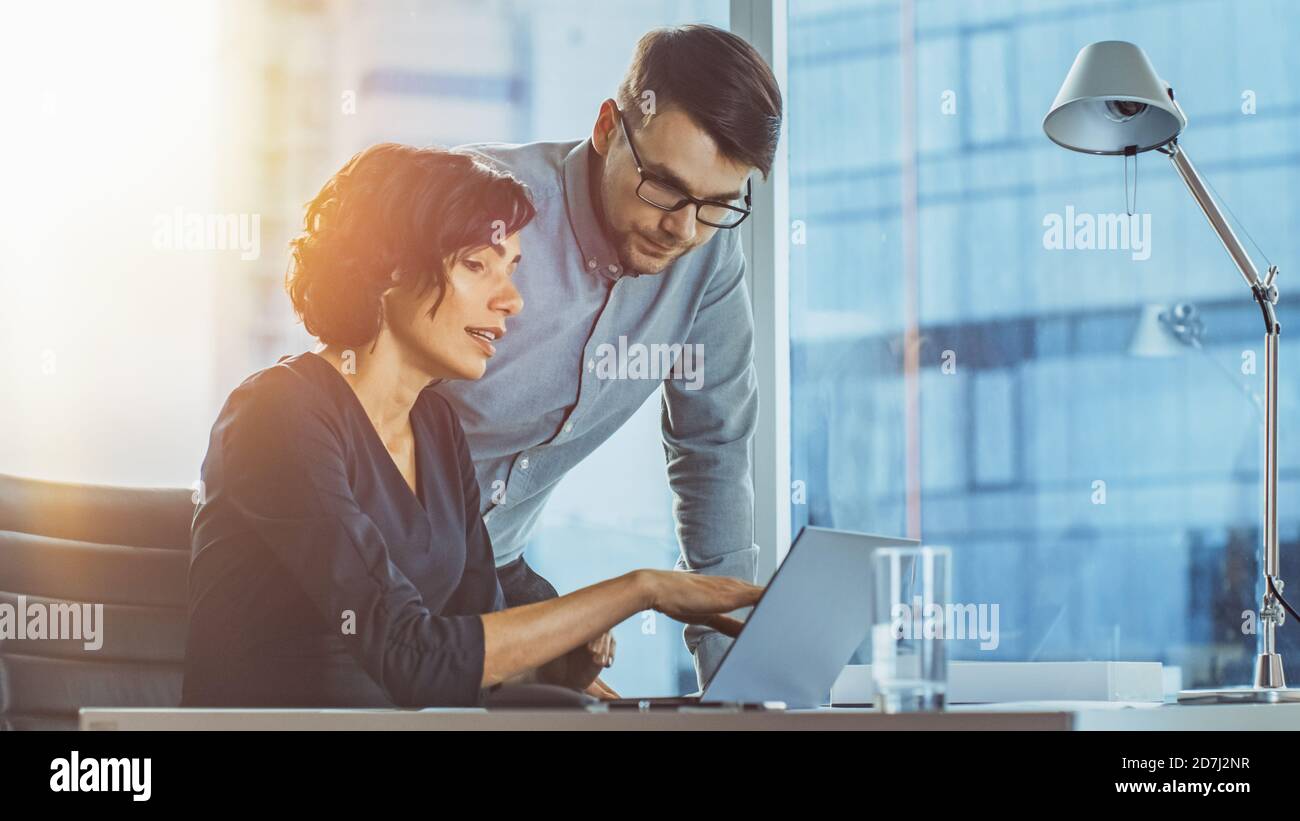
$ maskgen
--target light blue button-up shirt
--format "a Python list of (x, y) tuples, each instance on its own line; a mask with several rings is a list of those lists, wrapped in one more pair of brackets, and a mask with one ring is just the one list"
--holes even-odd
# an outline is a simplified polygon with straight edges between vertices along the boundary
[[(750, 447), (759, 409), (753, 363), (753, 322), (738, 231), (720, 229), (707, 243), (680, 258), (658, 275), (639, 276), (625, 271), (601, 228), (589, 190), (591, 145), (584, 142), (516, 144), (481, 144), (463, 147), (510, 171), (529, 187), (538, 215), (521, 233), (522, 260), (513, 278), (524, 300), (524, 310), (510, 321), (484, 377), (476, 381), (448, 381), (437, 387), (457, 409), (475, 461), (486, 522), (499, 566), (521, 556), (549, 497), (561, 478), (627, 421), (652, 392), (662, 389), (662, 433), (677, 533), (682, 551), (677, 567), (755, 581), (757, 549), (753, 541), (753, 494)], [(702, 682), (711, 675), (730, 639), (696, 626), (684, 632)]]

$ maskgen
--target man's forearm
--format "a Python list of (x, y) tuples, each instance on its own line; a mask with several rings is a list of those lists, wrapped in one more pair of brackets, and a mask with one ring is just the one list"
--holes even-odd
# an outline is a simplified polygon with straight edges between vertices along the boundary
[[(699, 454), (683, 454), (676, 460), (670, 460), (669, 477), (674, 495), (674, 511), (681, 551), (676, 568), (712, 575), (729, 576), (753, 583), (757, 580), (757, 547), (753, 542), (753, 495), (747, 441), (715, 446), (707, 458), (696, 461), (692, 457)], [(687, 648), (693, 654), (698, 679), (702, 687), (711, 676), (732, 640), (705, 627), (692, 625), (685, 628), (684, 637)]]

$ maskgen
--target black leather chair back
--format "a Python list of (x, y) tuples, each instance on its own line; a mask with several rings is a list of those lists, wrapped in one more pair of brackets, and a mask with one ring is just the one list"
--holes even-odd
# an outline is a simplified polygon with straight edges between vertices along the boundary
[(103, 604), (102, 621), (96, 624), (103, 646), (89, 650), (82, 639), (44, 638), (6, 638), (0, 629), (0, 729), (75, 729), (80, 707), (176, 707), (180, 701), (187, 618), (187, 577), (190, 554), (190, 529), (195, 507), (190, 490), (128, 488), (48, 482), (0, 474), (0, 604), (17, 610), (21, 596), (29, 609), (45, 610), (58, 603)]

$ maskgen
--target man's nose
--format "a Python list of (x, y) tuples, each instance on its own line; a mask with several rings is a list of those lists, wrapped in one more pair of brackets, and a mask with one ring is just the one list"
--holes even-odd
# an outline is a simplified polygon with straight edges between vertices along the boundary
[(696, 216), (697, 210), (695, 204), (690, 204), (676, 211), (668, 212), (660, 225), (676, 239), (684, 243), (693, 240), (696, 232), (697, 220)]

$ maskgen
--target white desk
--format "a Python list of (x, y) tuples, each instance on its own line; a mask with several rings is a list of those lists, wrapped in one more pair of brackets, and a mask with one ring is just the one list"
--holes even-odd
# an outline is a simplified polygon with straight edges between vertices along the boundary
[(251, 709), (133, 709), (85, 708), (80, 711), (81, 730), (424, 730), (460, 731), (531, 730), (1102, 730), (1300, 730), (1300, 704), (1183, 706), (1171, 704), (1119, 704), (1099, 702), (1023, 702), (997, 705), (956, 705), (941, 713), (886, 715), (870, 709), (839, 708), (801, 711), (738, 712), (707, 711), (589, 712), (575, 710), (513, 711), (470, 709), (385, 710)]

